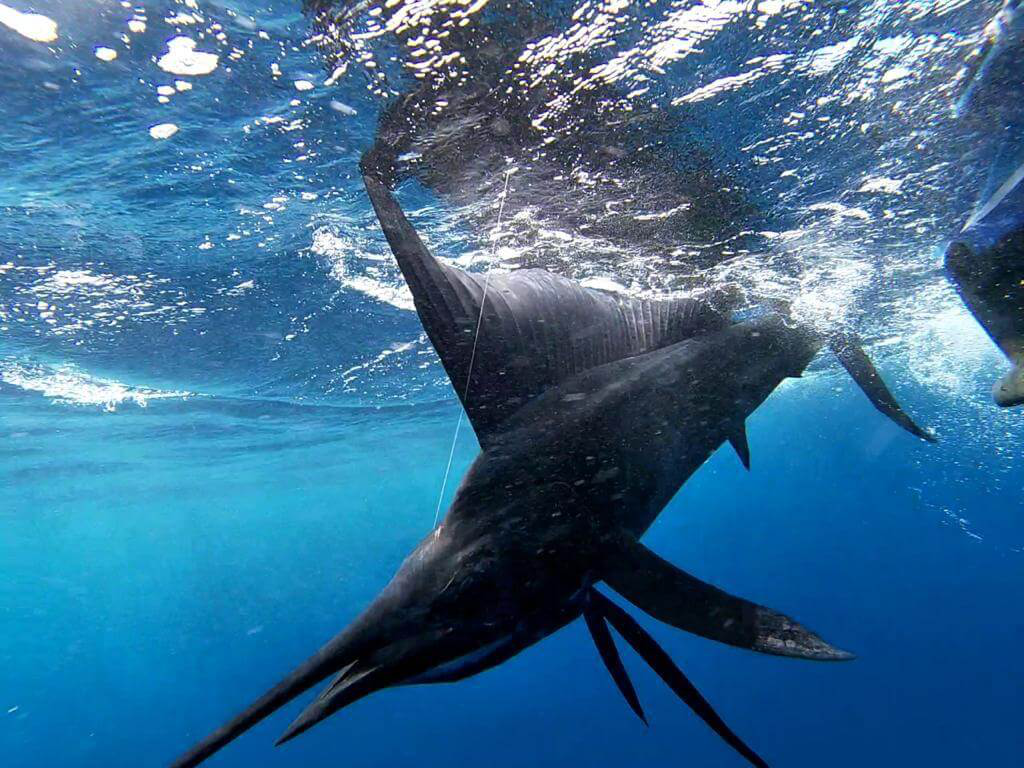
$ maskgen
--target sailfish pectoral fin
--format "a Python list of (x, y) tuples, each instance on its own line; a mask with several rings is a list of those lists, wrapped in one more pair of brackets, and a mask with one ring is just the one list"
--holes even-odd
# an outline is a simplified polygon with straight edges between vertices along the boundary
[(880, 412), (906, 431), (928, 442), (936, 442), (935, 436), (917, 425), (903, 409), (887, 386), (857, 337), (849, 332), (833, 334), (829, 345), (843, 366), (874, 406)]
[(602, 614), (589, 605), (584, 610), (584, 618), (593, 640), (604, 663), (619, 690), (632, 710), (644, 724), (649, 725), (634, 686), (623, 664), (610, 631)]
[(638, 623), (616, 604), (596, 591), (590, 590), (591, 603), (662, 679), (674, 693), (728, 744), (747, 759), (751, 764), (760, 768), (768, 768), (767, 763), (731, 730), (710, 704), (653, 638)]
[(723, 643), (767, 654), (821, 661), (840, 661), (854, 658), (852, 654), (834, 647), (796, 621), (780, 613), (727, 593), (696, 578), (668, 562), (631, 537), (625, 536), (610, 553), (601, 575), (603, 580), (615, 591), (653, 617), (677, 628)]

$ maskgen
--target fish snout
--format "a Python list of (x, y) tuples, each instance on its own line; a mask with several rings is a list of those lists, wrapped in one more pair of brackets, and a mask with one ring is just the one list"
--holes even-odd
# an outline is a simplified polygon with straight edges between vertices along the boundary
[(451, 654), (452, 634), (450, 630), (432, 629), (416, 636), (395, 641), (368, 653), (344, 667), (318, 696), (290, 725), (277, 742), (278, 746), (289, 741), (338, 711), (379, 690), (402, 684), (434, 667), (438, 660)]
[(1010, 407), (1024, 405), (1024, 364), (1018, 364), (1012, 371), (998, 380), (993, 387), (993, 398), (1000, 407)]

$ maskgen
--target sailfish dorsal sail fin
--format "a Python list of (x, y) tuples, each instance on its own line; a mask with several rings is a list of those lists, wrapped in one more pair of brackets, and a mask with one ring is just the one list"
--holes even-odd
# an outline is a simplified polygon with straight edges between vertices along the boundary
[(364, 162), (363, 171), (366, 188), (386, 238), (414, 297), (415, 307), (484, 449), (509, 416), (543, 391), (584, 370), (656, 349), (726, 325), (726, 320), (704, 302), (689, 298), (657, 299), (629, 298), (589, 288), (542, 270), (526, 269), (485, 278), (442, 263), (429, 252), (388, 188)]

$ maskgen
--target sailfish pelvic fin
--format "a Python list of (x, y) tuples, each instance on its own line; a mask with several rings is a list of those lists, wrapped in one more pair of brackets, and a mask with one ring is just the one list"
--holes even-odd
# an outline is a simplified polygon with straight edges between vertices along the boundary
[(588, 604), (583, 613), (585, 621), (595, 644), (604, 663), (620, 692), (632, 710), (644, 724), (649, 725), (634, 687), (623, 664), (610, 631), (603, 615), (590, 604), (588, 596)]
[(676, 695), (728, 744), (758, 768), (768, 768), (767, 763), (734, 733), (692, 683), (654, 639), (631, 617), (620, 607), (594, 589), (590, 591), (591, 604), (662, 679)]

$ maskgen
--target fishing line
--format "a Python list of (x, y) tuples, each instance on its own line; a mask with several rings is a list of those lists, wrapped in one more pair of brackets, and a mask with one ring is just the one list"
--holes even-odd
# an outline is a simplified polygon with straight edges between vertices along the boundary
[[(467, 374), (462, 400), (463, 404), (467, 403), (469, 389), (477, 348), (482, 321), (492, 270), (488, 270), (485, 276), (484, 285)], [(465, 406), (460, 410), (453, 436), (433, 521), (433, 527), (436, 528), (448, 481), (453, 461), (454, 453), (465, 413)], [(505, 173), (504, 186), (500, 201), (496, 224), (492, 233), (493, 242), (491, 252), (492, 260), (496, 252), (497, 246), (497, 232), (500, 227), (509, 185), (509, 180), (514, 168), (509, 168)], [(471, 260), (467, 267), (473, 265)]]

